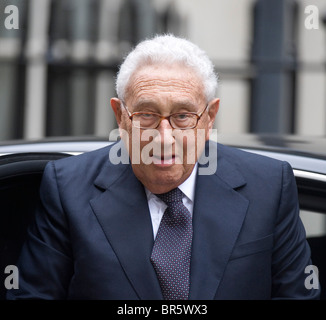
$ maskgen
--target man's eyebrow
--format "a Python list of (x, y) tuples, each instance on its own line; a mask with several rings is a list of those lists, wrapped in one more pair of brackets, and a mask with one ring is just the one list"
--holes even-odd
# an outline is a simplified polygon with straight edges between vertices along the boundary
[(138, 111), (145, 107), (154, 107), (158, 109), (159, 109), (159, 104), (154, 101), (150, 100), (143, 100), (139, 101), (133, 105), (133, 109)]
[(190, 102), (176, 102), (175, 105), (176, 108), (179, 109), (184, 109), (182, 108), (189, 110), (194, 110), (198, 105), (198, 104)]
[[(133, 106), (133, 110), (136, 111), (142, 110), (143, 108), (150, 107), (157, 110), (158, 112), (160, 109), (160, 104), (154, 101), (150, 100), (143, 100), (138, 102)], [(185, 101), (176, 101), (173, 103), (173, 107), (176, 111), (181, 109), (185, 109), (193, 111), (196, 109), (197, 105), (197, 104), (191, 102)]]

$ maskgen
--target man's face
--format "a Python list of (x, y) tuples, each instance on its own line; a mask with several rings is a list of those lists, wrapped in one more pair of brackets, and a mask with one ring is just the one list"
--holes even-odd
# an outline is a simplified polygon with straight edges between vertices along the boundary
[[(218, 107), (218, 99), (211, 101), (209, 111), (205, 110), (198, 122), (196, 128), (184, 130), (173, 129), (167, 119), (163, 119), (157, 129), (139, 129), (134, 126), (129, 118), (128, 113), (119, 100), (114, 98), (111, 103), (121, 130), (128, 134), (121, 136), (128, 147), (133, 170), (138, 179), (153, 193), (161, 193), (166, 192), (178, 186), (190, 176), (198, 157), (203, 150), (209, 131), (212, 127)], [(137, 112), (153, 112), (165, 116), (181, 112), (194, 112), (198, 114), (206, 108), (207, 104), (204, 94), (204, 89), (200, 78), (190, 68), (177, 64), (169, 66), (149, 65), (140, 68), (134, 73), (129, 82), (124, 103), (130, 113)]]

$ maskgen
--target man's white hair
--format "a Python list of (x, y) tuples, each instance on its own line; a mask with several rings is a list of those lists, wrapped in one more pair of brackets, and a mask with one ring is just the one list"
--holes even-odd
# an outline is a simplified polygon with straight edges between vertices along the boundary
[(193, 69), (201, 78), (203, 82), (204, 91), (207, 102), (215, 98), (218, 85), (218, 77), (214, 70), (214, 66), (206, 53), (195, 44), (185, 39), (177, 37), (168, 33), (167, 35), (156, 35), (154, 38), (145, 40), (139, 43), (126, 57), (121, 65), (116, 78), (116, 91), (119, 99), (124, 100), (129, 81), (133, 73), (141, 66), (152, 64), (163, 64), (180, 63)]

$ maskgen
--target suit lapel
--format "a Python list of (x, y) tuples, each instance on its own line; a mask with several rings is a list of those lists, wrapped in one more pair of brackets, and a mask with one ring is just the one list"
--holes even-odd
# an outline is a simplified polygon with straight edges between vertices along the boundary
[(191, 270), (191, 280), (190, 299), (205, 299), (209, 300), (214, 298), (233, 248), (238, 237), (248, 206), (249, 201), (233, 189), (244, 186), (245, 182), (240, 172), (219, 154), (217, 169), (217, 173), (212, 175), (198, 175), (197, 178), (193, 218), (193, 225), (194, 231), (192, 255)]
[(148, 207), (146, 195), (143, 187), (134, 175), (130, 165), (116, 165), (113, 170), (112, 164), (108, 164), (102, 171), (95, 182), (97, 186), (106, 190), (100, 196), (91, 200), (90, 202), (94, 212), (105, 234), (120, 262), (128, 278), (138, 295), (140, 299), (162, 299), (160, 287), (154, 270), (150, 262), (150, 256), (153, 244), (153, 234), (150, 215)]

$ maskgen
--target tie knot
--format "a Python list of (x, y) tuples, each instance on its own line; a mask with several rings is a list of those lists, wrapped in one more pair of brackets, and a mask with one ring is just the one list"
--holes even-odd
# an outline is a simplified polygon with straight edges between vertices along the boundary
[(181, 190), (178, 188), (174, 188), (176, 189), (173, 189), (168, 192), (160, 194), (156, 194), (157, 198), (158, 197), (167, 204), (169, 204), (174, 202), (178, 202), (182, 201), (183, 194)]

